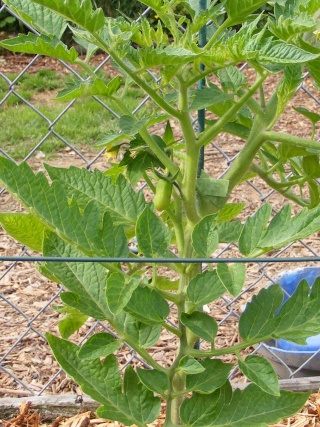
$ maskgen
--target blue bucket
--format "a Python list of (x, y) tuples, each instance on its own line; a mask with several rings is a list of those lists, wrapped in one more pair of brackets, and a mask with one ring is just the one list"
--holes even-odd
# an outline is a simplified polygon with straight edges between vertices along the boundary
[[(296, 376), (311, 376), (320, 375), (320, 334), (307, 338), (307, 345), (298, 345), (292, 342), (283, 339), (277, 340), (271, 340), (264, 343), (258, 352), (268, 358), (274, 366), (281, 378), (289, 378), (295, 370), (298, 370)], [(305, 279), (311, 288), (316, 278), (320, 277), (320, 267), (305, 267), (294, 270), (284, 272), (274, 279), (274, 283), (280, 284), (285, 293), (284, 300), (287, 300), (293, 294), (301, 280)]]

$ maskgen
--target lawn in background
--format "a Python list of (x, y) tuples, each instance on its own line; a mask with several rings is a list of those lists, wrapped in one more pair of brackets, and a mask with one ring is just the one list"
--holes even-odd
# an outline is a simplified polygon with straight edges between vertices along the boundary
[[(33, 106), (52, 122), (67, 108), (66, 112), (54, 125), (54, 130), (71, 144), (77, 147), (89, 146), (98, 151), (96, 146), (104, 132), (117, 131), (117, 122), (112, 114), (99, 103), (91, 97), (79, 99), (68, 109), (69, 103), (54, 100), (58, 91), (64, 88), (66, 83), (73, 80), (69, 77), (51, 70), (41, 70), (35, 73), (24, 73), (14, 87), (14, 91)], [(0, 76), (0, 121), (1, 125), (0, 140), (0, 147), (15, 159), (23, 159), (49, 132), (50, 123), (31, 108), (20, 98), (13, 93), (4, 100), (10, 90), (8, 82)], [(59, 150), (66, 146), (58, 137), (51, 135), (39, 148), (47, 157), (51, 157)], [(131, 88), (126, 94), (126, 105), (131, 111), (143, 100), (140, 89)], [(12, 82), (17, 75), (8, 73), (8, 77)], [(101, 97), (101, 101), (109, 104), (107, 99)], [(107, 78), (102, 72), (100, 76)]]

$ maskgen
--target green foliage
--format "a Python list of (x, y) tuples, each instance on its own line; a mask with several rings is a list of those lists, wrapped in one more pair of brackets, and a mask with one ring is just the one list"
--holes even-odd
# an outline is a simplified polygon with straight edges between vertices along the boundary
[(41, 33), (47, 35), (51, 35), (60, 38), (64, 32), (67, 26), (67, 21), (62, 17), (51, 10), (44, 7), (44, 6), (37, 4), (30, 0), (10, 0), (6, 3), (10, 8), (10, 9), (18, 15), (23, 20)]
[[(199, 265), (200, 258), (210, 258), (223, 243), (235, 243), (244, 257), (256, 257), (320, 231), (320, 195), (316, 180), (320, 177), (319, 144), (315, 140), (315, 126), (319, 120), (318, 114), (297, 106), (296, 111), (310, 120), (312, 129), (309, 139), (278, 132), (274, 128), (301, 82), (306, 67), (319, 85), (319, 50), (316, 32), (318, 0), (273, 2), (274, 13), (263, 0), (211, 1), (203, 11), (197, 1), (177, 2), (151, 0), (140, 2), (139, 7), (149, 6), (159, 21), (156, 29), (144, 18), (137, 22), (121, 17), (108, 17), (89, 0), (4, 0), (16, 13), (39, 30), (39, 35), (21, 35), (0, 44), (13, 51), (48, 55), (79, 65), (86, 74), (82, 82), (71, 82), (58, 95), (59, 102), (98, 96), (106, 97), (120, 118), (99, 140), (109, 153), (121, 152), (122, 160), (105, 173), (72, 167), (64, 169), (46, 165), (46, 173), (34, 173), (25, 162), (19, 165), (6, 158), (0, 158), (0, 181), (22, 204), (29, 213), (0, 213), (0, 223), (5, 230), (24, 245), (49, 257), (100, 257), (99, 262), (46, 262), (39, 266), (40, 273), (65, 287), (61, 297), (63, 305), (55, 309), (65, 316), (58, 325), (62, 339), (48, 334), (49, 344), (60, 365), (86, 392), (100, 403), (98, 415), (124, 424), (145, 427), (159, 416), (161, 397), (167, 406), (165, 426), (265, 427), (295, 413), (309, 395), (280, 391), (276, 373), (269, 362), (257, 355), (243, 356), (244, 350), (263, 341), (283, 338), (302, 345), (308, 337), (320, 333), (320, 280), (315, 281), (311, 291), (306, 281), (301, 282), (293, 296), (285, 301), (279, 284), (263, 289), (249, 301), (239, 320), (240, 342), (221, 349), (215, 337), (220, 333), (217, 319), (201, 310), (204, 304), (218, 304), (221, 297), (238, 297), (246, 283), (246, 268), (243, 262), (211, 264), (202, 272)], [(257, 176), (284, 197), (302, 207), (298, 214), (291, 215), (291, 205), (287, 203), (275, 215), (267, 202), (243, 222), (238, 217), (247, 204), (233, 202), (233, 197), (243, 180)], [(225, 172), (214, 178), (204, 171), (198, 174), (199, 152), (224, 131), (243, 139), (243, 147)], [(107, 321), (117, 335), (100, 332), (92, 336), (79, 348), (67, 339), (82, 326), (88, 317)], [(111, 79), (95, 74), (87, 62), (98, 48), (110, 55), (121, 77)], [(164, 332), (174, 334), (178, 345), (174, 360), (164, 367), (151, 354)], [(123, 343), (128, 344), (151, 369), (126, 367), (121, 375), (116, 356)], [(234, 355), (243, 374), (253, 383), (244, 390), (232, 390), (229, 377), (234, 365), (221, 359), (226, 354)], [(190, 113), (207, 107), (215, 116), (200, 135), (195, 131)], [(88, 52), (84, 60), (73, 48), (69, 49), (60, 39), (66, 25), (71, 28), (76, 40)], [(148, 108), (136, 114), (131, 113), (129, 97), (143, 94), (149, 97)], [(278, 83), (267, 100), (264, 89), (266, 79), (273, 73)], [(210, 20), (206, 46), (198, 47), (198, 31)], [(238, 65), (247, 60), (256, 79), (247, 78)], [(194, 344), (200, 338), (208, 342), (207, 350), (195, 349)], [(195, 91), (195, 83), (207, 77), (207, 84), (202, 91)], [(144, 181), (151, 191), (143, 191), (140, 180)], [(130, 251), (133, 237), (138, 251)], [(176, 256), (183, 259), (183, 263), (174, 263)]]
[(248, 427), (253, 425), (257, 427), (265, 426), (275, 419), (280, 417), (285, 413), (290, 413), (300, 406), (309, 395), (302, 393), (281, 392), (280, 397), (266, 395), (260, 391), (257, 386), (251, 385), (242, 391), (238, 390), (232, 395), (230, 387), (225, 385), (213, 393), (208, 395), (199, 394), (195, 393), (192, 398), (184, 401), (181, 410), (181, 417), (186, 426), (221, 426)]
[[(282, 337), (296, 343), (306, 345), (306, 340), (310, 335), (310, 328), (319, 321), (319, 313), (314, 312), (312, 307), (318, 304), (318, 298), (320, 287), (320, 282), (317, 278), (309, 297), (310, 287), (306, 281), (301, 281), (294, 295), (286, 301), (275, 315), (276, 310), (282, 302), (283, 298), (283, 294), (279, 285), (275, 285), (260, 291), (258, 295), (253, 297), (252, 301), (247, 306), (245, 312), (241, 315), (239, 325), (239, 330), (242, 337), (246, 340), (264, 340), (263, 336), (268, 335), (275, 339)], [(253, 325), (252, 321), (253, 317), (255, 321)]]

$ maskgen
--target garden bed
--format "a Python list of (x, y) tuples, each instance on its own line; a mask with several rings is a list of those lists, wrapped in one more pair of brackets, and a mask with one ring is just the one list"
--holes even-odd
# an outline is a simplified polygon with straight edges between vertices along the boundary
[[(38, 315), (31, 326), (38, 332), (31, 330), (17, 343), (28, 326), (28, 321), (11, 306), (4, 302), (0, 302), (0, 334), (2, 341), (0, 357), (10, 351), (3, 366), (14, 371), (21, 381), (29, 385), (30, 392), (24, 389), (11, 377), (0, 371), (0, 396), (20, 397), (27, 400), (34, 393), (39, 393), (59, 370), (44, 339), (38, 333), (43, 334), (48, 331), (57, 333), (58, 314), (52, 309), (49, 303), (52, 296), (58, 294), (59, 288), (56, 283), (51, 283), (39, 274), (32, 263), (18, 262), (1, 280), (1, 289), (11, 302), (31, 319)], [(219, 152), (210, 146), (206, 153), (205, 170), (212, 175), (224, 170), (228, 159), (233, 159), (242, 144), (240, 138), (224, 135), (218, 143), (224, 153)], [(320, 426), (319, 409), (320, 396), (316, 392), (299, 414), (274, 426), (291, 426), (295, 427)], [(43, 170), (42, 162), (47, 162), (56, 166), (66, 167), (73, 165), (86, 167), (85, 163), (70, 147), (57, 152), (49, 161), (39, 152), (28, 161), (34, 170)], [(250, 195), (251, 204), (242, 214), (243, 219), (259, 206), (267, 188), (258, 180), (251, 182), (260, 192), (254, 191), (252, 186), (244, 184), (234, 197), (235, 201), (240, 202), (248, 200)], [(278, 128), (301, 137), (310, 136), (310, 124), (290, 107), (283, 120), (279, 123)], [(320, 238), (316, 234), (302, 244), (298, 243), (283, 252), (281, 256), (309, 256), (313, 253), (320, 254)], [(9, 420), (3, 421), (4, 427), (15, 426), (24, 427), (27, 419), (28, 427), (37, 427), (46, 421), (38, 410), (24, 405), (22, 411), (26, 411), (25, 416), (8, 424)], [(53, 427), (86, 427), (90, 425), (103, 427), (103, 422), (97, 421), (95, 415), (90, 412), (69, 420), (57, 419)], [(31, 59), (22, 55), (0, 56), (1, 71), (5, 73), (22, 71)], [(61, 396), (65, 393), (77, 393), (76, 385), (62, 373), (52, 381), (46, 392)], [(217, 345), (222, 346), (237, 342), (238, 338), (236, 318), (231, 318), (220, 328)], [(169, 333), (162, 346), (150, 349), (156, 353), (156, 359), (164, 365), (173, 358), (175, 343), (173, 338)], [(5, 256), (18, 255), (22, 248), (4, 233), (0, 231), (0, 255)], [(30, 70), (34, 72), (40, 69), (62, 70), (59, 61), (40, 57)], [(0, 197), (0, 211), (22, 211), (21, 206), (10, 196), (5, 194)], [(317, 106), (304, 90), (299, 90), (293, 104), (306, 107), (312, 110)], [(259, 287), (267, 285), (267, 277), (274, 277), (281, 269), (285, 269), (289, 266), (270, 263), (266, 269), (266, 274)], [(226, 303), (210, 307), (211, 313), (219, 321), (227, 316)], [(248, 266), (248, 284), (253, 283), (259, 272), (260, 265), (252, 264)], [(283, 204), (283, 198), (274, 194), (267, 198), (277, 211)], [(96, 150), (81, 147), (80, 150), (88, 160), (93, 160), (96, 154)], [(252, 295), (251, 289), (235, 305), (236, 311), (240, 309)], [(93, 165), (103, 170), (108, 167), (107, 161), (103, 156)], [(129, 360), (128, 349), (123, 347), (120, 362), (125, 365)], [(37, 94), (37, 102), (47, 102), (52, 93)], [(0, 264), (0, 275), (11, 268), (11, 263), (5, 262)], [(87, 327), (74, 337), (78, 341), (95, 322), (90, 321)], [(229, 248), (228, 256), (238, 256), (237, 248)], [(312, 85), (307, 80), (306, 86), (312, 93)], [(111, 74), (115, 71), (106, 64)], [(160, 425), (158, 421), (152, 425), (156, 427)], [(119, 425), (116, 423), (109, 423), (106, 425)], [(103, 59), (98, 57), (97, 64)], [(290, 268), (299, 266), (292, 264)], [(76, 411), (81, 410), (75, 405)], [(28, 420), (29, 415), (33, 416)]]

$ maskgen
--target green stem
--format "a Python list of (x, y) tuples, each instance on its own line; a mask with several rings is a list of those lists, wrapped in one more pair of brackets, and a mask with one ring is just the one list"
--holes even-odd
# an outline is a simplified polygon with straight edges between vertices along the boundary
[(197, 212), (197, 203), (196, 188), (198, 168), (198, 162), (200, 150), (201, 147), (197, 145), (196, 137), (188, 109), (188, 91), (184, 84), (180, 84), (180, 105), (182, 113), (182, 118), (179, 120), (186, 147), (186, 151), (183, 180), (181, 187), (184, 208), (188, 219), (194, 224), (200, 220)]
[(86, 71), (88, 75), (94, 79), (96, 79), (98, 77), (87, 63), (79, 59), (76, 59), (74, 63), (82, 67), (84, 71)]
[[(184, 391), (186, 388), (186, 379), (185, 374), (178, 369), (180, 360), (187, 354), (189, 346), (188, 347), (187, 331), (186, 327), (179, 321), (179, 328), (181, 335), (179, 345), (178, 353), (170, 369), (171, 371), (171, 377), (170, 377), (172, 386), (170, 395), (167, 404), (171, 418), (170, 422), (174, 424), (180, 425), (181, 423), (179, 412), (182, 403), (184, 399)], [(195, 269), (199, 268), (198, 266), (189, 273), (183, 272), (180, 277), (178, 292), (180, 296), (180, 302), (177, 306), (178, 312), (178, 318), (180, 319), (183, 312), (185, 312), (186, 300), (186, 290), (191, 279), (196, 273)], [(181, 255), (183, 257), (188, 257), (192, 255), (193, 251), (191, 242), (193, 225), (189, 223), (186, 227), (185, 232), (185, 242), (184, 249)], [(176, 398), (174, 393), (177, 393)]]
[(146, 171), (143, 172), (143, 177), (146, 182), (151, 190), (155, 195), (156, 188), (149, 177)]
[[(267, 183), (271, 188), (275, 189), (278, 193), (282, 195), (288, 199), (291, 200), (299, 205), (304, 207), (308, 206), (308, 202), (302, 199), (301, 199), (293, 193), (290, 189), (286, 190), (282, 188), (281, 187), (281, 183), (276, 182), (273, 178), (272, 178), (261, 168), (257, 165), (257, 164), (253, 163), (250, 166), (250, 171), (254, 172), (255, 173)], [(288, 182), (286, 186), (291, 185), (291, 183), (290, 181), (290, 185)]]
[[(166, 299), (170, 301), (175, 303), (177, 306), (180, 302), (181, 298), (179, 294), (177, 293), (167, 292), (163, 290), (156, 287), (158, 293), (164, 297)], [(173, 332), (177, 335), (180, 335), (175, 332)]]
[(249, 136), (247, 141), (245, 145), (236, 158), (233, 162), (226, 174), (224, 175), (224, 179), (229, 180), (229, 193), (235, 187), (244, 175), (249, 169), (252, 162), (257, 152), (265, 140), (261, 135), (261, 131), (264, 130), (264, 125), (258, 117), (254, 122)]
[(285, 161), (283, 160), (285, 159), (280, 158), (272, 167), (268, 169), (267, 174), (269, 175), (275, 171), (278, 167), (283, 165)]
[(187, 218), (194, 225), (200, 220), (197, 210), (197, 205), (196, 188), (198, 168), (198, 161), (200, 149), (195, 146), (193, 150), (187, 150), (186, 154), (185, 171), (182, 186), (183, 202)]
[(265, 98), (264, 89), (262, 85), (260, 88), (260, 103), (262, 108), (265, 108), (266, 104), (265, 102)]
[(203, 79), (207, 76), (213, 73), (218, 71), (220, 69), (225, 67), (218, 67), (216, 68), (207, 69), (204, 71), (200, 72), (195, 76), (187, 80), (186, 79), (185, 85), (188, 87), (190, 87), (198, 83), (198, 81), (199, 81)]
[(232, 119), (233, 119), (235, 115), (243, 105), (247, 103), (253, 95), (254, 95), (268, 75), (265, 71), (256, 81), (250, 89), (240, 98), (238, 102), (231, 107), (214, 125), (210, 127), (205, 131), (202, 134), (198, 140), (197, 143), (198, 146), (205, 146), (209, 144), (222, 130), (225, 125)]
[(237, 344), (233, 346), (220, 349), (216, 350), (198, 350), (192, 349), (190, 348), (188, 352), (189, 355), (195, 358), (210, 357), (217, 357), (226, 355), (237, 354), (241, 351), (246, 349), (260, 342), (266, 341), (271, 338), (269, 337), (265, 337), (267, 338), (263, 338), (257, 342), (255, 340), (243, 342), (244, 343)]
[(262, 136), (266, 141), (268, 140), (270, 141), (284, 143), (300, 147), (315, 149), (320, 151), (320, 142), (315, 141), (310, 139), (303, 138), (292, 135), (274, 131), (265, 131)]
[(163, 97), (150, 87), (148, 83), (137, 75), (124, 61), (122, 61), (115, 51), (96, 33), (92, 33), (97, 45), (108, 54), (111, 56), (114, 61), (125, 73), (129, 75), (132, 80), (147, 93), (154, 102), (162, 109), (172, 116), (178, 119), (181, 117), (181, 113), (175, 108), (165, 101)]
[(128, 335), (124, 333), (119, 333), (119, 331), (123, 331), (123, 323), (119, 324), (115, 322), (110, 321), (109, 323), (113, 326), (120, 336), (128, 345), (132, 347), (134, 351), (138, 354), (151, 366), (155, 369), (164, 373), (168, 376), (168, 369), (165, 368), (158, 364), (146, 350), (137, 345), (136, 341), (132, 340), (132, 338)]
[(279, 189), (283, 188), (287, 188), (293, 186), (293, 185), (297, 185), (301, 186), (308, 182), (310, 180), (310, 176), (303, 176), (303, 177), (295, 179), (285, 182), (280, 182), (278, 183)]
[(170, 218), (173, 224), (174, 228), (178, 252), (180, 252), (183, 250), (184, 238), (184, 232), (183, 228), (182, 223), (172, 210), (169, 207), (166, 211)]
[(211, 39), (208, 40), (205, 51), (208, 51), (214, 44), (218, 39), (221, 34), (231, 25), (232, 25), (232, 20), (228, 17), (217, 29), (216, 31), (211, 38)]
[(171, 160), (166, 154), (158, 145), (153, 139), (146, 128), (144, 127), (139, 130), (140, 137), (141, 136), (153, 152), (173, 176), (177, 175), (177, 181), (179, 181), (179, 169), (177, 165), (173, 162)]
[(164, 322), (163, 327), (166, 329), (170, 332), (179, 337), (183, 336), (182, 335), (182, 334), (179, 329), (173, 327), (166, 323), (165, 324)]
[[(138, 132), (143, 139), (149, 147), (157, 157), (164, 165), (172, 175), (178, 175), (179, 170), (178, 166), (174, 163), (158, 145), (154, 140), (148, 131), (146, 127), (143, 126)], [(123, 101), (117, 98), (115, 100), (121, 112), (133, 118), (135, 117), (126, 106)], [(177, 176), (177, 181), (179, 180), (179, 176)]]
[[(259, 115), (263, 114), (264, 111), (263, 106), (261, 106), (252, 96), (246, 103), (247, 105), (251, 110), (254, 114)], [(241, 89), (240, 89), (238, 93), (242, 96), (246, 95), (247, 92), (245, 90)], [(260, 91), (261, 89), (263, 87), (260, 87)]]

